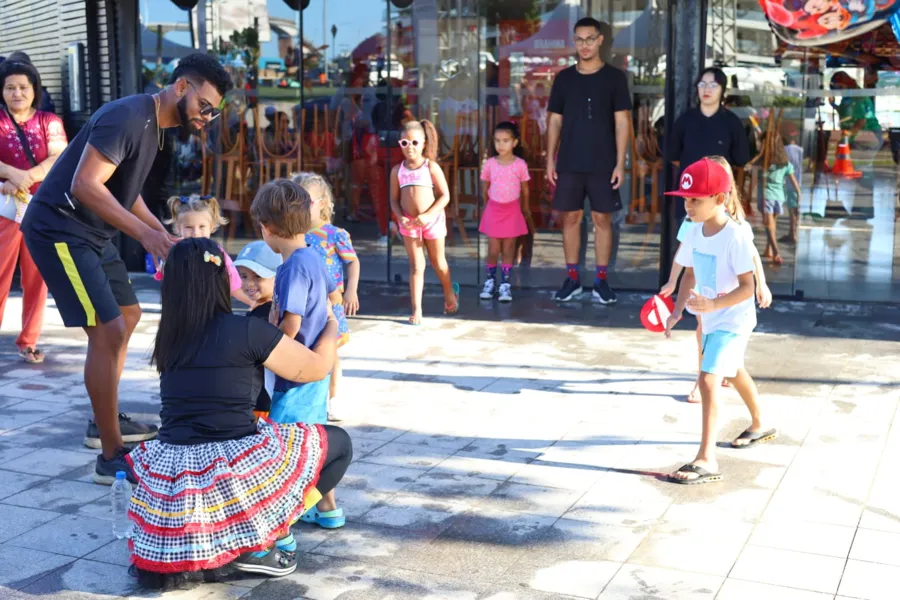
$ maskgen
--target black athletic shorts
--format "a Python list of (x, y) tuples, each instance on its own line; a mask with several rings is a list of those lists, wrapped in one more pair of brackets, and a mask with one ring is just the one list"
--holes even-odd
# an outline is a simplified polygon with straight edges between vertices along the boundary
[(121, 315), (120, 307), (138, 304), (126, 267), (113, 241), (109, 241), (101, 250), (95, 246), (73, 236), (59, 236), (63, 239), (49, 239), (39, 232), (27, 231), (25, 237), (27, 247), (56, 304), (66, 327), (90, 327), (111, 321)]
[(592, 173), (580, 173), (563, 172), (558, 173), (556, 189), (553, 200), (552, 209), (563, 212), (583, 210), (585, 196), (589, 198), (592, 212), (608, 214), (620, 210), (622, 206), (619, 190), (613, 188), (611, 181), (611, 175), (600, 175)]

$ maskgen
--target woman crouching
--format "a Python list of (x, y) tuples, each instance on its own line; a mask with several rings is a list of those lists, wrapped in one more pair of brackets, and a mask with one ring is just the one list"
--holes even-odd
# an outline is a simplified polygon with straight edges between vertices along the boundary
[(144, 586), (165, 587), (227, 565), (239, 571), (279, 577), (296, 570), (296, 547), (289, 526), (341, 480), (352, 458), (352, 444), (345, 430), (327, 425), (283, 424), (254, 420), (253, 405), (263, 384), (259, 364), (293, 382), (321, 381), (332, 369), (338, 325), (331, 314), (324, 335), (311, 351), (263, 320), (232, 315), (229, 279), (222, 250), (215, 242), (199, 237), (176, 243), (165, 262), (160, 322), (152, 358), (160, 374), (161, 424), (158, 440), (140, 444), (128, 456), (136, 485), (129, 514), (135, 524), (131, 559)]

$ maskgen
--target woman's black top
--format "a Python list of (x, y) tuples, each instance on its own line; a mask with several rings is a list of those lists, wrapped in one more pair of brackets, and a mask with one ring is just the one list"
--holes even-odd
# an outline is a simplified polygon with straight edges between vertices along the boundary
[(158, 438), (163, 443), (186, 445), (208, 443), (240, 438), (257, 432), (253, 411), (262, 383), (256, 369), (265, 362), (284, 334), (265, 320), (223, 313), (213, 321), (194, 359), (188, 365), (162, 373), (160, 383), (162, 424)]
[(749, 141), (740, 118), (736, 115), (723, 107), (710, 117), (705, 116), (699, 108), (692, 108), (678, 118), (669, 137), (666, 160), (679, 162), (679, 171), (683, 171), (689, 165), (705, 157), (722, 156), (734, 167), (742, 167), (750, 161)]

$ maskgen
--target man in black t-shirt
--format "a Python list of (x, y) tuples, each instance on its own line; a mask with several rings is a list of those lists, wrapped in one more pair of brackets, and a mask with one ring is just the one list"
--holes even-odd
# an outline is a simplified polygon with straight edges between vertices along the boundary
[(563, 242), (568, 277), (554, 298), (564, 303), (581, 296), (579, 255), (581, 242), (580, 230), (585, 195), (590, 200), (595, 237), (596, 272), (592, 299), (603, 304), (612, 304), (618, 299), (606, 280), (612, 244), (612, 214), (622, 208), (619, 188), (624, 181), (626, 152), (629, 138), (632, 105), (625, 72), (603, 62), (600, 55), (605, 42), (612, 37), (610, 27), (592, 18), (583, 18), (574, 27), (574, 38), (579, 63), (558, 73), (552, 87), (548, 107), (548, 152), (546, 173), (550, 183), (556, 185), (552, 208), (562, 214)]
[(156, 260), (166, 257), (175, 240), (147, 207), (140, 192), (160, 148), (165, 128), (181, 126), (197, 132), (217, 116), (224, 94), (232, 87), (229, 75), (213, 56), (193, 53), (179, 62), (168, 86), (155, 95), (140, 94), (110, 102), (97, 111), (60, 156), (32, 200), (21, 227), (28, 248), (55, 301), (66, 327), (82, 327), (89, 337), (84, 377), (94, 414), (85, 437), (86, 446), (103, 449), (96, 463), (94, 479), (97, 483), (112, 484), (117, 471), (125, 471), (133, 481), (124, 445), (157, 437), (157, 427), (136, 423), (118, 412), (118, 384), (125, 361), (128, 341), (142, 314), (125, 267), (113, 240), (119, 231), (137, 240)]

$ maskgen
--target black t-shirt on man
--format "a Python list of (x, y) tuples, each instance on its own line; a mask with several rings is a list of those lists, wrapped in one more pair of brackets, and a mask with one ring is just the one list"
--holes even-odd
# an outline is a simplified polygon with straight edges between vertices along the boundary
[(563, 117), (558, 156), (556, 163), (557, 172), (611, 175), (617, 163), (617, 157), (614, 114), (620, 111), (630, 111), (632, 106), (626, 73), (606, 63), (597, 73), (580, 74), (575, 65), (559, 72), (553, 82), (547, 110)]
[(162, 373), (160, 383), (162, 425), (159, 434), (159, 440), (165, 443), (183, 445), (199, 444), (240, 438), (257, 433), (253, 411), (262, 383), (257, 376), (258, 369), (268, 358), (283, 336), (279, 330), (263, 319), (221, 313), (213, 322), (196, 356), (189, 365)]
[(676, 120), (668, 142), (667, 157), (668, 161), (678, 161), (681, 172), (691, 164), (707, 157), (722, 156), (734, 167), (743, 167), (750, 159), (749, 142), (740, 118), (732, 112), (723, 107), (710, 117), (706, 117), (699, 108), (692, 108)]
[(39, 214), (32, 217), (36, 225), (45, 231), (66, 233), (102, 248), (117, 233), (116, 229), (81, 204), (71, 191), (74, 176), (86, 146), (90, 144), (117, 167), (105, 186), (126, 210), (131, 210), (147, 177), (158, 151), (158, 125), (154, 98), (149, 95), (134, 95), (105, 104), (91, 118), (70, 143), (58, 159), (35, 196), (32, 204), (45, 205), (53, 210), (35, 211), (36, 205), (29, 209)]

